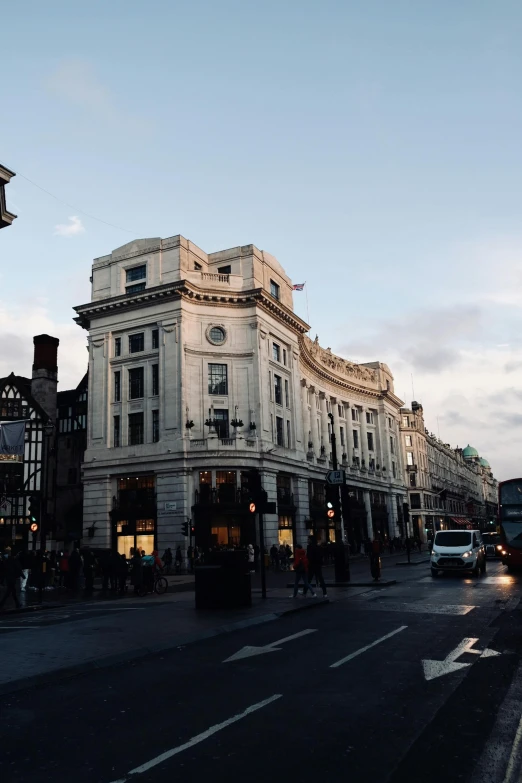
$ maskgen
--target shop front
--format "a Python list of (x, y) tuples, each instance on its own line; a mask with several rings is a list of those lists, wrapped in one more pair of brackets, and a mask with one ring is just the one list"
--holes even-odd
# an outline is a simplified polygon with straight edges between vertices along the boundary
[(131, 554), (131, 550), (135, 549), (144, 550), (146, 554), (151, 554), (157, 547), (157, 516), (155, 492), (155, 476), (143, 476), (127, 477), (118, 479), (118, 494), (113, 503), (113, 509), (111, 513), (112, 527), (112, 547), (120, 554), (124, 554), (128, 558)]
[(225, 547), (242, 547), (255, 542), (255, 515), (248, 511), (248, 475), (246, 471), (228, 470), (206, 470), (198, 472), (198, 488), (195, 493), (195, 501), (192, 508), (195, 536), (191, 543), (201, 548), (206, 549), (218, 546)]

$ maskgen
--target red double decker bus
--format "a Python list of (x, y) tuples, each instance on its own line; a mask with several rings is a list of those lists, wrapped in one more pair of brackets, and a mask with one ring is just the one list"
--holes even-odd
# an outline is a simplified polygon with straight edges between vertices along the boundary
[(515, 568), (522, 568), (522, 478), (504, 481), (499, 484), (499, 519), (502, 547), (502, 562), (511, 570)]

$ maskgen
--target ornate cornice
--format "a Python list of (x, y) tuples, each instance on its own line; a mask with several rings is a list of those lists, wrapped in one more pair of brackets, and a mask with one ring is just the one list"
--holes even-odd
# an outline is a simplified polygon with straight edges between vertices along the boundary
[(90, 329), (90, 321), (119, 310), (131, 310), (164, 301), (183, 299), (201, 305), (211, 304), (218, 307), (248, 307), (254, 304), (286, 324), (290, 328), (299, 335), (304, 334), (308, 329), (308, 325), (287, 307), (270, 296), (261, 287), (244, 291), (219, 290), (200, 287), (187, 280), (182, 280), (171, 284), (146, 289), (135, 294), (126, 294), (81, 305), (74, 308), (77, 314), (76, 322), (86, 329)]

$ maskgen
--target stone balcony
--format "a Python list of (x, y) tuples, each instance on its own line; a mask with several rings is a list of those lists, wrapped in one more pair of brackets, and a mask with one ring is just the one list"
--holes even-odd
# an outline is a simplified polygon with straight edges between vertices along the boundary
[(198, 439), (189, 439), (189, 451), (209, 451), (224, 450), (229, 451), (256, 450), (259, 448), (257, 439), (253, 438), (245, 438), (241, 437), (227, 438), (210, 437)]

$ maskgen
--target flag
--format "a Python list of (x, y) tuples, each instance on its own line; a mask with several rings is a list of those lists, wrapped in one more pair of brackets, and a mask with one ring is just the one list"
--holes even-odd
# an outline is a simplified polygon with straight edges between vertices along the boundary
[(5, 422), (0, 422), (0, 455), (11, 455), (24, 456), (25, 429), (25, 421)]
[(298, 291), (303, 291), (305, 286), (305, 283), (301, 283), (303, 284), (295, 284), (292, 286), (293, 290)]

